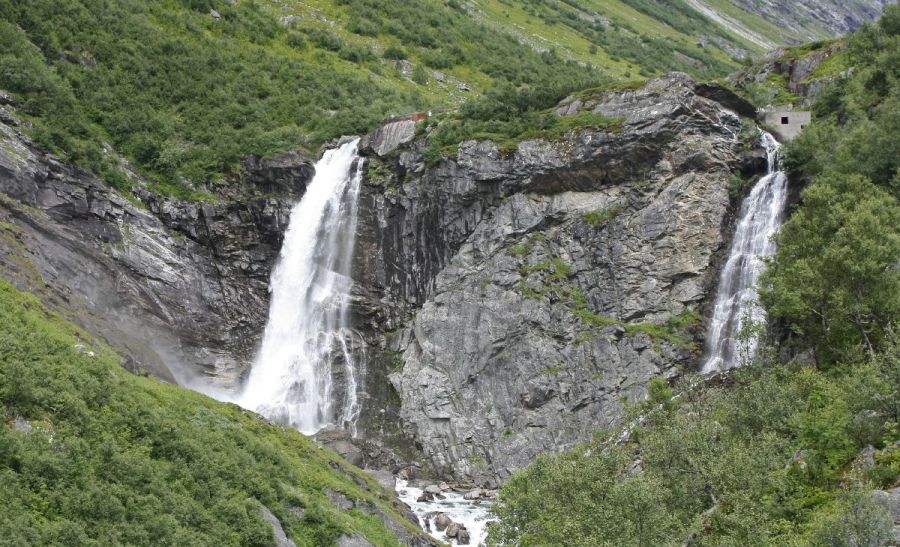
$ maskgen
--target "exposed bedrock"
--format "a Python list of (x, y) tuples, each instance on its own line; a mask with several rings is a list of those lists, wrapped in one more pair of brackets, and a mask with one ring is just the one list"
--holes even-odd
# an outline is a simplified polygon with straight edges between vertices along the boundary
[(276, 257), (292, 203), (299, 198), (313, 172), (309, 158), (290, 152), (270, 160), (248, 159), (239, 179), (211, 190), (214, 201), (182, 201), (138, 188), (131, 201), (90, 175), (36, 149), (17, 126), (18, 120), (9, 110), (0, 130), (0, 273), (22, 288), (36, 293), (52, 307), (119, 349), (128, 359), (127, 366), (187, 385), (201, 377), (224, 388), (232, 388), (249, 364), (266, 320), (269, 270)]
[(625, 400), (641, 399), (651, 378), (676, 376), (681, 369), (695, 367), (703, 304), (717, 278), (717, 261), (729, 238), (732, 206), (728, 191), (733, 175), (748, 163), (739, 146), (740, 117), (711, 98), (735, 96), (702, 86), (703, 97), (686, 75), (672, 74), (635, 91), (609, 92), (562, 111), (590, 110), (623, 121), (616, 130), (583, 130), (558, 143), (529, 139), (505, 155), (489, 140), (461, 143), (456, 157), (429, 168), (422, 161), (422, 139), (380, 157), (377, 141), (366, 150), (370, 156), (360, 208), (360, 230), (357, 255), (357, 320), (370, 344), (365, 429), (405, 438), (422, 451), (434, 474), (492, 484), (531, 462), (538, 453), (565, 449), (589, 439), (592, 431), (617, 423)]

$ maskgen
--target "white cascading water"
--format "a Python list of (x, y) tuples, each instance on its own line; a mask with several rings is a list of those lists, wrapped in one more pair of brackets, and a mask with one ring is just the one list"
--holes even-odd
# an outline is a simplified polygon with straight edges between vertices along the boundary
[(763, 312), (758, 303), (757, 282), (765, 266), (762, 259), (775, 253), (776, 246), (772, 238), (781, 223), (787, 196), (787, 176), (778, 169), (778, 154), (779, 144), (769, 133), (763, 133), (761, 138), (768, 155), (768, 174), (753, 187), (750, 194), (742, 203), (738, 222), (727, 261), (721, 273), (712, 319), (706, 336), (706, 351), (707, 359), (702, 370), (705, 374), (737, 366), (740, 351), (746, 357), (752, 357), (756, 349), (757, 339), (751, 335), (744, 340), (739, 340), (739, 335), (746, 319), (757, 323), (764, 319)]
[[(357, 221), (358, 199), (363, 161), (358, 158), (356, 139), (325, 153), (315, 167), (315, 174), (300, 202), (293, 207), (278, 262), (271, 277), (271, 303), (261, 348), (237, 402), (273, 420), (311, 434), (331, 423), (350, 428), (353, 435), (359, 412), (356, 386), (362, 363), (355, 363), (347, 341), (352, 334), (348, 320), (352, 284), (351, 269)], [(333, 400), (332, 381), (332, 363), (341, 362), (345, 368), (346, 393), (338, 408)]]

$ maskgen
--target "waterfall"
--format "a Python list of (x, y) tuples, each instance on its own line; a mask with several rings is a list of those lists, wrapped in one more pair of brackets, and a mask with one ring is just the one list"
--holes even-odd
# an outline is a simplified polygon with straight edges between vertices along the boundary
[(755, 336), (751, 335), (744, 340), (738, 340), (738, 336), (748, 319), (755, 323), (764, 320), (763, 312), (758, 303), (756, 287), (760, 275), (765, 267), (762, 258), (771, 256), (776, 249), (772, 237), (780, 225), (787, 196), (787, 179), (784, 173), (777, 170), (779, 144), (769, 133), (762, 133), (762, 141), (767, 151), (768, 163), (768, 173), (753, 188), (741, 205), (739, 219), (727, 260), (720, 277), (712, 319), (706, 336), (706, 351), (707, 359), (702, 369), (705, 374), (734, 367), (739, 364), (738, 359), (741, 350), (747, 358), (754, 355), (757, 343)]
[[(353, 334), (349, 326), (349, 307), (352, 287), (351, 270), (357, 221), (358, 198), (363, 161), (358, 158), (356, 139), (325, 153), (315, 167), (315, 174), (300, 202), (293, 207), (279, 258), (270, 280), (271, 298), (269, 314), (260, 350), (237, 402), (271, 419), (310, 434), (331, 423), (349, 427), (353, 434), (359, 411), (356, 388), (362, 363), (354, 363), (348, 340)], [(344, 368), (346, 391), (342, 401), (335, 405), (332, 381), (332, 366), (340, 363)]]

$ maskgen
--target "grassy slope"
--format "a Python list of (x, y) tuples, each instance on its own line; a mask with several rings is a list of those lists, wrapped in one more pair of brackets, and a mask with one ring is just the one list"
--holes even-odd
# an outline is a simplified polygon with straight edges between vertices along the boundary
[[(312, 149), (335, 135), (365, 132), (390, 115), (425, 109), (449, 109), (502, 83), (517, 86), (576, 86), (611, 79), (653, 75), (679, 69), (703, 78), (722, 76), (737, 66), (727, 53), (710, 43), (704, 48), (697, 46), (698, 36), (713, 37), (735, 46), (756, 50), (679, 3), (653, 0), (530, 0), (526, 2), (484, 0), (468, 3), (438, 0), (309, 0), (214, 2), (210, 0), (73, 0), (0, 1), (0, 87), (12, 92), (35, 124), (34, 135), (39, 144), (121, 186), (128, 186), (115, 157), (104, 152), (100, 141), (107, 141), (130, 159), (163, 190), (189, 197), (207, 181), (234, 172), (241, 157), (305, 146)], [(408, 58), (406, 67), (395, 58)]]
[[(322, 490), (327, 488), (375, 504), (392, 514), (390, 498), (377, 485), (331, 453), (320, 449), (298, 432), (273, 425), (241, 409), (153, 379), (133, 376), (119, 366), (120, 358), (75, 327), (48, 312), (36, 299), (0, 281), (0, 442), (0, 543), (7, 545), (163, 545), (271, 545), (271, 529), (260, 517), (260, 502), (276, 514), (298, 545), (326, 545), (343, 533), (359, 533), (377, 545), (396, 545), (396, 541), (379, 519), (356, 510), (343, 511), (332, 505)], [(12, 421), (18, 417), (25, 418), (33, 429), (27, 433), (12, 428)]]

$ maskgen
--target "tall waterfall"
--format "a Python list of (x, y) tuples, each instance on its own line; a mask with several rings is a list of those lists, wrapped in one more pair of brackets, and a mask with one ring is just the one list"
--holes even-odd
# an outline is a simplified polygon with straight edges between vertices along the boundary
[(707, 359), (702, 369), (704, 373), (731, 368), (739, 364), (740, 353), (752, 358), (758, 341), (752, 335), (744, 340), (738, 340), (738, 336), (747, 319), (757, 323), (763, 319), (763, 312), (757, 301), (756, 285), (764, 267), (762, 258), (771, 256), (775, 250), (775, 245), (771, 238), (780, 225), (787, 196), (787, 179), (784, 173), (777, 170), (779, 144), (769, 133), (762, 133), (762, 141), (767, 151), (768, 161), (768, 173), (753, 188), (741, 205), (739, 220), (726, 264), (722, 270), (717, 291), (713, 315), (706, 338), (706, 351)]
[[(294, 206), (279, 258), (271, 278), (271, 303), (261, 348), (237, 402), (271, 419), (294, 427), (307, 434), (313, 433), (330, 423), (354, 427), (359, 411), (356, 388), (359, 363), (354, 363), (348, 344), (351, 334), (348, 318), (352, 280), (350, 276), (357, 221), (358, 200), (363, 162), (357, 156), (357, 139), (326, 152), (316, 166), (315, 175), (300, 202)], [(342, 401), (334, 402), (332, 379), (332, 364), (345, 366), (346, 391)]]

